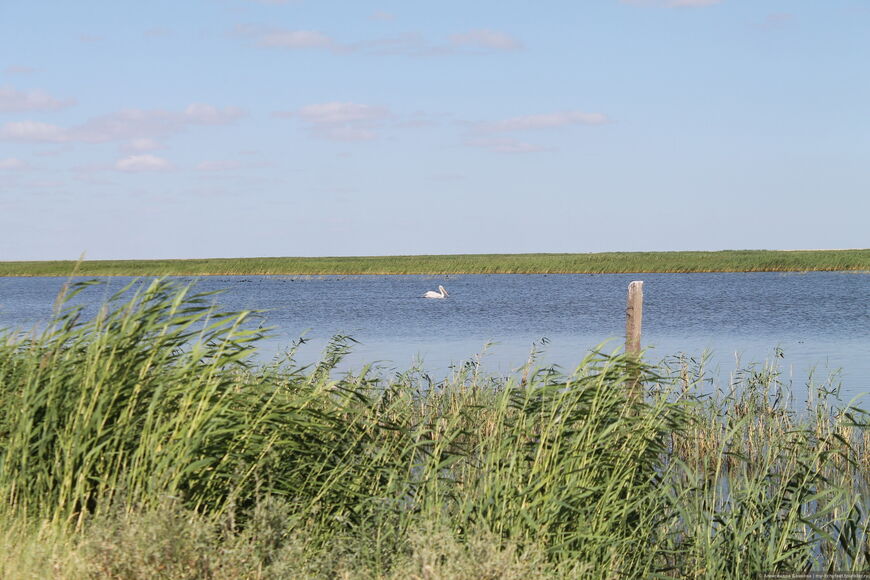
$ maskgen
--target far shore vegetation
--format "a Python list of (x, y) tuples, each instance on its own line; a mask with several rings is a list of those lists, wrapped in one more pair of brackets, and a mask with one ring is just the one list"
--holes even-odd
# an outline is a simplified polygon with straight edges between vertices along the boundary
[(278, 275), (398, 275), (421, 274), (571, 274), (745, 272), (862, 271), (870, 271), (870, 249), (850, 249), (846, 250), (735, 250), (713, 251), (504, 254), (471, 254), (338, 257), (278, 257), (140, 260), (28, 261), (0, 262), (0, 276), (141, 276)]

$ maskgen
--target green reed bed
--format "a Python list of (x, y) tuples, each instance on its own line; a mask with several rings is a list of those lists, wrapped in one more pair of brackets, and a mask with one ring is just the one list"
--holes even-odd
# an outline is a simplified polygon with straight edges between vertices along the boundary
[(493, 254), (301, 258), (297, 257), (169, 260), (110, 260), (82, 261), (0, 262), (0, 276), (68, 276), (74, 271), (83, 276), (162, 276), (171, 275), (194, 276), (217, 275), (344, 275), (385, 274), (523, 274), (672, 272), (677, 273), (700, 272), (870, 271), (870, 249), (813, 251), (736, 250), (709, 252), (620, 252), (577, 254)]
[[(336, 339), (317, 366), (299, 368), (291, 351), (266, 365), (252, 358), (262, 331), (249, 321), (253, 313), (226, 313), (212, 306), (215, 296), (157, 281), (119, 294), (91, 320), (65, 300), (49, 329), (29, 336), (8, 331), (0, 340), (0, 573), (0, 577), (107, 578), (745, 578), (768, 572), (868, 569), (870, 554), (867, 490), (870, 455), (866, 414), (856, 407), (835, 404), (828, 384), (810, 385), (811, 402), (795, 402), (775, 367), (756, 366), (737, 371), (728, 384), (710, 387), (702, 366), (684, 358), (651, 368), (616, 355), (589, 353), (570, 374), (527, 365), (511, 378), (489, 377), (471, 363), (436, 381), (419, 369), (387, 377), (370, 368), (339, 375), (334, 370), (351, 343)], [(626, 397), (626, 385), (640, 372), (646, 392), (643, 398)]]

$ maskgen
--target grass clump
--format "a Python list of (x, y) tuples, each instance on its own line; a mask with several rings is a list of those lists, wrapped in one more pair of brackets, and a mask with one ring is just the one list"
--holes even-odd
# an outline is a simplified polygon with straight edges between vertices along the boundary
[[(318, 366), (299, 368), (292, 353), (265, 365), (251, 357), (263, 332), (250, 323), (253, 312), (220, 312), (211, 296), (161, 280), (118, 293), (92, 320), (64, 301), (48, 330), (29, 336), (7, 331), (0, 340), (0, 513), (2, 577), (111, 578), (626, 578), (645, 577), (740, 578), (775, 572), (839, 570), (861, 571), (869, 568), (867, 470), (870, 463), (866, 414), (858, 408), (834, 405), (825, 385), (810, 388), (816, 395), (804, 409), (796, 406), (775, 367), (750, 367), (734, 375), (730, 384), (711, 390), (702, 366), (683, 359), (657, 368), (593, 351), (569, 374), (527, 366), (519, 376), (497, 379), (467, 367), (438, 382), (417, 369), (388, 378), (368, 368), (336, 377), (334, 367), (348, 348), (348, 339), (336, 339)], [(626, 397), (626, 386), (639, 376), (646, 389), (645, 397)]]

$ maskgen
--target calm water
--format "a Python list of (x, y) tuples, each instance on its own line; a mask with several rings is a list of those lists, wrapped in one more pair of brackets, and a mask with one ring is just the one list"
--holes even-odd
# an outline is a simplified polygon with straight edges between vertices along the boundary
[[(734, 368), (736, 356), (743, 362), (771, 360), (777, 347), (783, 350), (782, 367), (795, 384), (803, 384), (812, 368), (820, 377), (840, 368), (845, 395), (870, 391), (870, 279), (867, 273), (745, 274), (534, 275), (255, 277), (211, 277), (198, 280), (199, 289), (227, 289), (217, 300), (228, 309), (265, 309), (267, 324), (276, 328), (266, 347), (271, 355), (302, 335), (310, 340), (298, 357), (301, 363), (315, 361), (328, 338), (342, 332), (361, 341), (348, 361), (349, 366), (378, 361), (388, 369), (405, 370), (418, 358), (434, 376), (446, 374), (450, 366), (471, 359), (492, 341), (482, 359), (486, 370), (508, 373), (526, 360), (532, 345), (546, 339), (542, 362), (572, 368), (589, 349), (609, 338), (608, 351), (619, 347), (623, 341), (626, 289), (630, 280), (644, 279), (644, 345), (650, 349), (648, 357), (657, 360), (680, 351), (695, 356), (712, 349), (714, 365), (726, 373)], [(31, 328), (51, 315), (52, 303), (64, 280), (57, 278), (0, 278), (0, 327)], [(109, 278), (106, 286), (89, 290), (83, 300), (96, 304), (131, 279)], [(444, 300), (425, 300), (419, 296), (443, 283), (451, 296)]]

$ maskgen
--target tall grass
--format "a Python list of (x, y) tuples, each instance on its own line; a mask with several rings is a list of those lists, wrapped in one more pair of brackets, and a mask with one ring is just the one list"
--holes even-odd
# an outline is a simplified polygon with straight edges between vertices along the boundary
[(167, 260), (105, 260), (76, 262), (68, 261), (0, 262), (0, 276), (67, 276), (76, 268), (82, 276), (163, 276), (170, 275), (193, 276), (216, 275), (351, 275), (374, 274), (522, 274), (672, 272), (684, 272), (831, 271), (870, 270), (870, 249), (849, 250), (803, 250), (799, 251), (737, 250), (709, 252), (618, 252), (575, 254), (500, 254), (301, 258), (297, 257)]
[[(438, 382), (417, 368), (388, 378), (369, 368), (337, 377), (334, 368), (351, 343), (339, 337), (316, 366), (301, 369), (293, 361), (293, 352), (266, 365), (251, 358), (262, 332), (249, 322), (254, 313), (226, 313), (213, 306), (214, 296), (162, 281), (120, 292), (91, 320), (63, 301), (52, 325), (35, 336), (7, 331), (0, 341), (0, 517), (0, 576), (80, 578), (275, 578), (298, 577), (397, 578), (750, 577), (769, 572), (869, 569), (867, 471), (870, 464), (866, 413), (857, 408), (836, 404), (827, 384), (811, 386), (812, 400), (798, 407), (775, 367), (753, 366), (736, 373), (729, 384), (710, 389), (702, 365), (680, 358), (656, 369), (615, 355), (591, 352), (567, 375), (529, 365), (515, 378), (495, 379), (471, 365)], [(647, 392), (643, 398), (626, 397), (626, 386), (639, 374)]]

